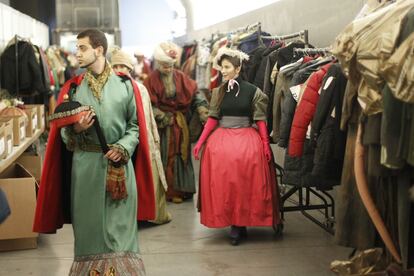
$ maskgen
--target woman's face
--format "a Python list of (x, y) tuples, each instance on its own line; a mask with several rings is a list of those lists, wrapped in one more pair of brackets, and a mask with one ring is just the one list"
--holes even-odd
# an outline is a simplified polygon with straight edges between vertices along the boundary
[(223, 59), (221, 63), (221, 68), (222, 66), (221, 72), (223, 76), (224, 80), (225, 81), (229, 81), (227, 80), (233, 79), (237, 77), (240, 71), (241, 67), (234, 67), (234, 66), (229, 60), (225, 59)]
[(129, 68), (125, 66), (120, 64), (117, 64), (112, 66), (113, 70), (117, 73), (122, 73), (126, 75), (129, 75)]

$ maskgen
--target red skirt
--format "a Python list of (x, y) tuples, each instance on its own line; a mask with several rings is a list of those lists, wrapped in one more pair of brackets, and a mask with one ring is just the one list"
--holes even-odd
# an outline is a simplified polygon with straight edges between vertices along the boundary
[(272, 226), (279, 223), (276, 180), (270, 166), (265, 157), (260, 136), (254, 127), (246, 128), (219, 128), (213, 132), (207, 141), (202, 155), (200, 171), (200, 202), (201, 223), (207, 227), (218, 228), (232, 225), (241, 226)]

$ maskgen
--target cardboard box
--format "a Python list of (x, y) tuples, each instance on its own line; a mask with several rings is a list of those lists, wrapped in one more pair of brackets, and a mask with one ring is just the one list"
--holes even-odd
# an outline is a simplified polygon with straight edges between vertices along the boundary
[(0, 118), (0, 122), (4, 123), (5, 140), (6, 144), (6, 150), (7, 154), (5, 158), (10, 155), (13, 151), (13, 119), (5, 119), (1, 117)]
[(41, 174), (42, 170), (42, 164), (43, 164), (41, 156), (34, 153), (26, 152), (24, 152), (15, 162), (23, 166), (35, 179), (37, 183), (40, 183)]
[(15, 163), (0, 174), (0, 186), (5, 193), (11, 209), (11, 214), (0, 226), (0, 251), (21, 249), (36, 248), (37, 246), (36, 238), (38, 237), (38, 233), (32, 232), (32, 228), (35, 212), (36, 201), (35, 190), (35, 180), (25, 168), (19, 164)]
[(0, 116), (0, 119), (4, 121), (4, 120), (8, 120), (13, 119), (13, 145), (16, 146), (20, 145), (21, 142), (25, 140), (26, 136), (26, 120), (24, 116)]
[(37, 128), (38, 121), (37, 116), (37, 108), (35, 107), (29, 107), (25, 106), (24, 112), (27, 114), (28, 118), (28, 122), (26, 126), (26, 137), (32, 137), (34, 134)]
[(33, 249), (37, 248), (37, 236), (32, 238), (13, 239), (7, 240), (0, 240), (0, 251), (22, 250), (25, 249)]
[(36, 108), (37, 114), (37, 129), (39, 129), (44, 130), (45, 128), (46, 119), (45, 112), (45, 106), (41, 104), (35, 104), (31, 105), (25, 105), (25, 107), (34, 108)]

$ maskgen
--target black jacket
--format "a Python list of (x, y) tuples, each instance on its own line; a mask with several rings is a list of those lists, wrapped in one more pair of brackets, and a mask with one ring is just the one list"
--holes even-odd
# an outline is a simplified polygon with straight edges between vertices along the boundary
[(259, 65), (255, 74), (254, 84), (260, 88), (263, 92), (264, 87), (264, 83), (266, 76), (266, 68), (269, 56), (280, 48), (281, 44), (277, 44), (277, 45), (267, 48), (263, 53), (260, 61), (260, 65)]
[(339, 64), (333, 64), (326, 73), (321, 89), (319, 99), (311, 126), (311, 143), (316, 146), (315, 150), (314, 165), (312, 175), (330, 179), (340, 180), (345, 150), (346, 138), (346, 133), (340, 130), (340, 125), (343, 101), (347, 80), (342, 71)]
[[(36, 60), (34, 49), (31, 43), (24, 41), (18, 41), (18, 76), (16, 76), (16, 68), (15, 43), (6, 48), (1, 57), (1, 83), (2, 87), (8, 90), (11, 95), (31, 96), (37, 94), (43, 94), (48, 92), (42, 77), (41, 65)], [(19, 91), (17, 91), (17, 85), (16, 81), (18, 77), (18, 87)]]
[[(329, 69), (324, 79), (318, 103), (312, 124), (311, 139), (306, 139), (304, 145), (304, 152), (302, 157), (291, 157), (286, 153), (284, 166), (285, 174), (282, 180), (284, 184), (296, 185), (304, 187), (308, 186), (323, 190), (327, 190), (340, 183), (345, 150), (346, 134), (340, 130), (340, 124), (343, 98), (346, 85), (346, 79), (341, 70), (338, 64), (334, 64)], [(288, 140), (292, 121), (293, 115), (289, 114), (295, 112), (296, 102), (293, 98), (286, 95), (285, 100), (290, 104), (284, 106), (282, 115), (279, 145), (286, 147)], [(311, 68), (305, 68), (296, 72), (292, 81), (292, 85), (298, 84), (307, 79), (312, 72)]]

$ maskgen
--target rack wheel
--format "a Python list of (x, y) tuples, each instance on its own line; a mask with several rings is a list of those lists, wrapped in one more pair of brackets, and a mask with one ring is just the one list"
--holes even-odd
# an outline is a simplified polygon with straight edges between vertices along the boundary
[(324, 224), (327, 228), (332, 229), (334, 228), (335, 220), (333, 217), (330, 217), (326, 219), (324, 223)]

